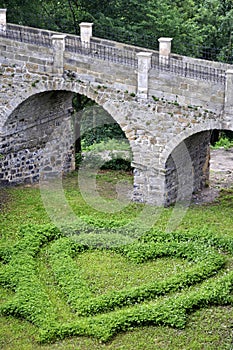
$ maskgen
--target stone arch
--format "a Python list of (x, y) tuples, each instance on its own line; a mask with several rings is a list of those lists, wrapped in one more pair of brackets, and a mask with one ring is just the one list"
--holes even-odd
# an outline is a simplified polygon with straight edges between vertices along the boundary
[(99, 105), (103, 107), (120, 126), (124, 132), (130, 143), (131, 136), (128, 132), (128, 128), (125, 126), (130, 122), (126, 120), (127, 110), (121, 102), (124, 100), (124, 93), (113, 90), (108, 89), (108, 92), (104, 89), (100, 89), (92, 85), (88, 82), (69, 81), (63, 78), (56, 78), (54, 79), (42, 80), (37, 83), (32, 88), (31, 84), (27, 86), (26, 90), (16, 93), (17, 96), (9, 101), (8, 101), (7, 105), (1, 113), (1, 117), (3, 128), (6, 127), (7, 121), (10, 116), (14, 110), (26, 100), (35, 95), (40, 93), (54, 91), (67, 91), (84, 95), (94, 101)]
[[(127, 131), (125, 117), (125, 109), (120, 107), (120, 110), (115, 102), (119, 101), (115, 93), (114, 95), (115, 99), (112, 99), (111, 91), (106, 92), (105, 90), (99, 91), (91, 86), (90, 84), (79, 83), (62, 79), (51, 80), (38, 82), (35, 86), (28, 86), (20, 96), (18, 96), (8, 104), (8, 108), (5, 112), (4, 134), (3, 135), (2, 144), (5, 152), (8, 147), (11, 153), (14, 152), (14, 157), (10, 156), (5, 162), (5, 169), (3, 166), (3, 177), (1, 180), (20, 182), (22, 182), (22, 177), (12, 164), (16, 162), (20, 169), (27, 161), (28, 165), (27, 167), (26, 182), (32, 182), (37, 181), (38, 177), (36, 173), (35, 164), (30, 164), (30, 152), (20, 150), (19, 148), (17, 151), (17, 145), (13, 150), (8, 139), (7, 141), (7, 135), (9, 135), (9, 123), (12, 117), (14, 118), (16, 111), (25, 104), (29, 107), (30, 101), (34, 102), (36, 98), (40, 98), (44, 96), (58, 93), (61, 98), (64, 95), (68, 96), (68, 100), (65, 106), (66, 112), (64, 118), (68, 120), (69, 118), (69, 105), (71, 101), (72, 93), (78, 93), (84, 95), (93, 100), (107, 111), (120, 126), (128, 139), (132, 149), (131, 140)], [(35, 144), (32, 145), (33, 151), (33, 155), (40, 160), (40, 156)], [(67, 164), (67, 171), (73, 167)], [(20, 151), (20, 156), (16, 153)], [(14, 129), (17, 130), (17, 124)], [(63, 101), (65, 104), (65, 97)]]
[(164, 148), (162, 160), (165, 172), (165, 205), (168, 206), (178, 200), (190, 200), (193, 194), (209, 185), (209, 172), (210, 150), (210, 145), (211, 131), (215, 129), (220, 130), (229, 130), (233, 131), (233, 125), (227, 124), (223, 122), (207, 122), (209, 123), (199, 125), (187, 130), (180, 134), (167, 145)]
[(209, 130), (209, 131), (215, 129), (223, 129), (225, 124), (221, 121), (209, 121), (207, 122), (194, 125), (192, 128), (187, 128), (182, 132), (177, 135), (173, 135), (175, 136), (166, 144), (161, 153), (160, 160), (161, 158), (161, 164), (164, 166), (169, 156), (175, 148), (181, 144), (184, 140), (198, 133)]
[[(114, 100), (116, 100), (116, 95), (115, 91), (99, 91), (97, 87), (96, 89), (89, 83), (84, 83), (69, 81), (61, 78), (59, 79), (50, 79), (45, 81), (41, 81), (35, 84), (35, 86), (28, 85), (23, 92), (19, 92), (15, 98), (8, 101), (7, 106), (4, 110), (4, 112), (1, 112), (4, 123), (5, 124), (8, 118), (14, 110), (19, 105), (32, 96), (42, 92), (57, 91), (61, 90), (64, 91), (68, 91), (84, 95), (91, 99), (108, 111), (111, 116), (115, 119), (116, 118), (112, 115), (112, 111), (108, 102), (106, 105), (106, 101), (111, 102), (114, 104)], [(120, 120), (116, 120), (119, 124), (120, 124)]]

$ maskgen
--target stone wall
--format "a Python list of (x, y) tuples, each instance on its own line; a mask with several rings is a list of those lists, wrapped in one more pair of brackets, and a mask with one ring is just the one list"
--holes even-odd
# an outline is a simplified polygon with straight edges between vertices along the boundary
[(110, 87), (116, 90), (127, 91), (136, 94), (137, 80), (137, 76), (135, 71), (135, 67), (120, 65), (116, 63), (87, 56), (75, 53), (65, 52), (64, 55), (64, 70), (69, 71), (75, 74), (75, 78), (84, 81), (88, 81), (100, 87), (101, 86)]
[(9, 63), (14, 64), (20, 66), (25, 66), (30, 72), (47, 73), (52, 73), (53, 63), (53, 52), (52, 48), (41, 46), (34, 44), (15, 41), (2, 37), (0, 39), (0, 61), (3, 67), (8, 67)]
[(219, 113), (223, 111), (224, 102), (225, 94), (224, 86), (221, 84), (207, 81), (203, 80), (193, 79), (173, 74), (169, 72), (163, 72), (155, 70), (151, 70), (149, 76), (149, 96), (153, 96), (175, 102), (182, 105), (187, 105), (199, 107)]
[[(72, 93), (63, 91), (57, 92), (53, 91), (34, 95), (18, 106), (10, 116), (0, 143), (0, 170), (1, 168), (0, 178), (1, 184), (31, 183), (39, 180), (39, 172), (42, 167), (50, 174), (56, 169), (56, 165), (65, 172), (71, 170), (72, 166), (72, 154), (73, 136), (71, 128), (71, 120), (70, 109), (72, 106)], [(62, 135), (60, 128), (62, 124)]]
[[(126, 91), (137, 95), (139, 87), (139, 73), (137, 67), (114, 62), (102, 59), (96, 55), (97, 57), (80, 54), (66, 50), (60, 52), (63, 67), (62, 72), (57, 70), (54, 61), (59, 54), (52, 46), (52, 39), (49, 47), (28, 43), (13, 41), (3, 37), (0, 38), (0, 64), (7, 66), (11, 63), (20, 66), (25, 66), (29, 73), (31, 72), (41, 74), (59, 74), (65, 71), (73, 73), (75, 78), (95, 84), (110, 87), (116, 90)], [(148, 80), (148, 90), (144, 96), (152, 99), (152, 96), (166, 99), (170, 101), (176, 101), (183, 105), (188, 105), (201, 106), (206, 109), (218, 112), (224, 110), (225, 88), (224, 84), (207, 81), (196, 78), (192, 79), (187, 77), (174, 74), (169, 71), (165, 72), (151, 68), (144, 78)], [(135, 54), (135, 60), (138, 52), (145, 52), (146, 50), (124, 44), (96, 38), (92, 38), (92, 43), (97, 43)], [(215, 68), (227, 69), (229, 65), (216, 63), (175, 55), (178, 61), (187, 62)], [(150, 49), (151, 54), (157, 53)], [(53, 32), (48, 32), (51, 37)]]

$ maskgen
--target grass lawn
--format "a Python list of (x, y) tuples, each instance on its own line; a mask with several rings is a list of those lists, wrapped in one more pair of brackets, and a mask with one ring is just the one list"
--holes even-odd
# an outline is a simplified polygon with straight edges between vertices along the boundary
[[(33, 227), (50, 224), (51, 220), (42, 201), (39, 185), (24, 187), (16, 187), (3, 190), (0, 217), (0, 348), (5, 350), (54, 349), (107, 350), (120, 349), (125, 350), (186, 349), (233, 349), (233, 279), (231, 275), (233, 271), (233, 190), (224, 190), (218, 200), (212, 204), (191, 206), (182, 220), (173, 232), (165, 232), (174, 208), (163, 209), (154, 225), (137, 240), (123, 247), (110, 248), (96, 247), (87, 249), (83, 241), (74, 242), (73, 236), (52, 238), (33, 236)], [(130, 203), (115, 213), (100, 211), (87, 204), (80, 193), (77, 176), (73, 173), (64, 179), (63, 184), (66, 199), (75, 214), (93, 229), (113, 230), (134, 221), (145, 207), (140, 204)], [(116, 186), (118, 182), (132, 182), (132, 176), (128, 173), (103, 171), (98, 175), (97, 184), (98, 193), (111, 205), (116, 197)], [(45, 342), (40, 342), (39, 332), (48, 329), (50, 334)], [(86, 227), (80, 235), (85, 241)], [(31, 224), (30, 231), (24, 228)], [(49, 323), (53, 323), (53, 328), (49, 328)], [(160, 320), (160, 313), (164, 314)]]

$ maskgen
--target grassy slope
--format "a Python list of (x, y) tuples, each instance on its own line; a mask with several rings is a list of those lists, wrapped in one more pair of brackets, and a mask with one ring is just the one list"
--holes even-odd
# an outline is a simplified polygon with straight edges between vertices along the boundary
[[(97, 340), (81, 337), (63, 340), (52, 344), (40, 345), (36, 342), (37, 328), (25, 321), (9, 317), (0, 317), (0, 349), (8, 350), (51, 349), (79, 349), (83, 350), (90, 349), (114, 349), (137, 350), (144, 349), (148, 350), (161, 349), (229, 349), (232, 343), (233, 307), (225, 306), (199, 310), (189, 316), (189, 321), (185, 330), (177, 330), (166, 327), (144, 327), (135, 329), (130, 332), (119, 334), (110, 342), (106, 344), (100, 344)], [(78, 259), (84, 275), (88, 280), (92, 276), (92, 289), (99, 293), (126, 285), (139, 285), (150, 279), (152, 275), (156, 278), (162, 278), (174, 274), (184, 268), (187, 263), (176, 259), (161, 259), (146, 264), (142, 268), (134, 267), (120, 258), (109, 253), (89, 252)], [(23, 188), (9, 189), (10, 201), (0, 215), (0, 228), (2, 243), (6, 244), (17, 239), (17, 233), (20, 225), (27, 223), (47, 223), (49, 219), (41, 201), (39, 188)], [(177, 229), (184, 231), (190, 231), (194, 234), (204, 232), (207, 228), (213, 232), (233, 237), (232, 223), (233, 219), (232, 213), (233, 197), (232, 193), (224, 193), (223, 199), (214, 205), (203, 206), (190, 208)], [(105, 220), (105, 215), (97, 212), (85, 204), (78, 191), (76, 177), (67, 177), (64, 184), (68, 198), (76, 213), (80, 215), (95, 216), (99, 215), (100, 220)], [(49, 284), (51, 298), (57, 301), (57, 306), (61, 313), (61, 318), (66, 319), (67, 315), (65, 305), (56, 289), (43, 261), (43, 253), (42, 251), (39, 267), (41, 276)], [(117, 180), (115, 174), (107, 174), (103, 173), (100, 177), (98, 186), (104, 196), (114, 198), (114, 184)], [(172, 209), (165, 209), (156, 224), (159, 229), (165, 229)], [(133, 217), (138, 209), (134, 204), (122, 213), (117, 214), (118, 219)], [(10, 292), (0, 288), (0, 301), (7, 300)], [(124, 179), (125, 175), (119, 174), (120, 179)], [(232, 263), (230, 258), (228, 263)]]

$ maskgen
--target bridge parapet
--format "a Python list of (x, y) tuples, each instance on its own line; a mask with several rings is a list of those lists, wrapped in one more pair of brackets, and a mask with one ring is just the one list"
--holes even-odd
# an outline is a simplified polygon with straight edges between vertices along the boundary
[[(94, 50), (96, 54), (96, 57), (102, 60), (106, 60), (113, 61), (117, 56), (121, 58), (127, 57), (127, 61), (126, 59), (119, 60), (117, 63), (134, 65), (137, 60), (136, 54), (140, 52), (149, 52), (153, 54), (151, 69), (164, 70), (164, 68), (172, 74), (183, 75), (185, 71), (194, 71), (195, 74), (191, 74), (190, 77), (194, 79), (202, 79), (224, 83), (223, 75), (226, 70), (232, 67), (228, 64), (209, 61), (183, 56), (172, 54), (171, 49), (171, 38), (160, 38), (160, 51), (150, 50), (135, 46), (99, 38), (92, 37), (92, 23), (80, 23), (81, 33), (81, 37), (73, 35), (34, 28), (10, 24), (6, 24), (6, 31), (0, 31), (0, 36), (4, 36), (10, 39), (22, 42), (29, 43), (41, 46), (52, 47), (52, 35), (66, 35), (65, 46), (65, 50), (83, 54), (84, 55), (93, 55)], [(103, 54), (104, 51), (108, 54)]]
[[(177, 103), (203, 107), (203, 108), (223, 113), (224, 104), (228, 101), (228, 110), (231, 99), (224, 97), (232, 95), (230, 91), (225, 91), (226, 72), (230, 65), (204, 61), (177, 55), (169, 54), (170, 45), (165, 56), (158, 52), (99, 38), (91, 37), (89, 43), (83, 42), (80, 36), (78, 36), (11, 24), (7, 24), (6, 31), (0, 31), (0, 64), (23, 66), (28, 73), (42, 74), (61, 75), (65, 72), (70, 72), (73, 79), (90, 82), (94, 84), (110, 87), (117, 90), (127, 91), (141, 98), (163, 98)], [(141, 65), (142, 56), (151, 57), (149, 65), (142, 74)], [(230, 89), (228, 83), (226, 89)], [(89, 29), (93, 27), (89, 25)]]

